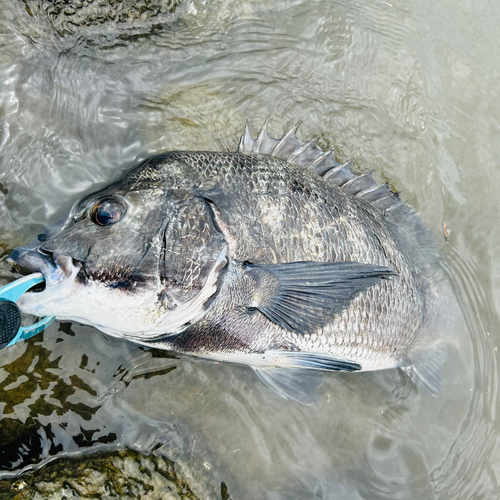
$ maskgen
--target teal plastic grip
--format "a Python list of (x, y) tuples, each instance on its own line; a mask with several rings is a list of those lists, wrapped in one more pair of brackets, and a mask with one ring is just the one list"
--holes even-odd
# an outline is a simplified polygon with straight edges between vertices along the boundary
[(17, 300), (26, 292), (34, 286), (45, 281), (41, 273), (35, 273), (19, 279), (7, 285), (0, 289), (0, 349), (28, 339), (42, 331), (54, 321), (55, 317), (53, 316), (43, 318), (35, 324), (26, 327), (20, 325), (20, 311), (16, 304)]

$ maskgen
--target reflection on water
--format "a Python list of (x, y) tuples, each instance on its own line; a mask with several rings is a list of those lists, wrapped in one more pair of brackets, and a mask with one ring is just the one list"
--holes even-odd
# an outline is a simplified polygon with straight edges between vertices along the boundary
[[(125, 447), (173, 461), (193, 492), (202, 498), (291, 498), (444, 499), (493, 498), (499, 495), (498, 364), (500, 273), (497, 187), (500, 183), (500, 103), (498, 82), (500, 58), (493, 49), (498, 39), (498, 6), (492, 1), (472, 6), (467, 2), (333, 2), (215, 2), (196, 0), (180, 5), (176, 12), (81, 26), (71, 23), (71, 33), (60, 31), (65, 22), (45, 16), (36, 2), (31, 13), (25, 3), (3, 0), (0, 31), (0, 285), (18, 277), (5, 260), (12, 247), (24, 243), (86, 191), (112, 179), (141, 158), (167, 149), (234, 150), (246, 118), (255, 130), (269, 114), (275, 136), (300, 119), (304, 119), (301, 138), (319, 137), (323, 147), (335, 147), (341, 160), (353, 158), (359, 170), (374, 169), (379, 180), (388, 180), (417, 210), (441, 246), (443, 267), (457, 306), (445, 313), (453, 346), (445, 362), (443, 389), (436, 397), (421, 393), (398, 370), (366, 374), (324, 376), (315, 408), (284, 400), (266, 388), (249, 368), (209, 362), (146, 349), (108, 337), (89, 327), (57, 322), (39, 336), (0, 352), (0, 477), (13, 477), (30, 465), (45, 464), (58, 457), (80, 457), (83, 451), (107, 451)], [(447, 245), (441, 233), (444, 220), (450, 233)]]

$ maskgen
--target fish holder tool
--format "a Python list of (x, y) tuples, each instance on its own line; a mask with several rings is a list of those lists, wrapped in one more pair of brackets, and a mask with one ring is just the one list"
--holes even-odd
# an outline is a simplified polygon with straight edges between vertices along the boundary
[(42, 331), (55, 320), (55, 316), (48, 316), (33, 324), (28, 326), (21, 326), (21, 313), (16, 303), (19, 298), (32, 287), (45, 281), (41, 273), (35, 273), (19, 279), (11, 283), (0, 289), (0, 350), (21, 341), (26, 340)]

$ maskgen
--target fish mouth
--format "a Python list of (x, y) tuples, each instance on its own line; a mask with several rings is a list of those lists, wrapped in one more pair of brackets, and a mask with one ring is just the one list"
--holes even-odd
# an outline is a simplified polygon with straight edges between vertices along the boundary
[(8, 257), (7, 261), (29, 271), (42, 273), (47, 286), (55, 286), (60, 284), (76, 274), (81, 268), (81, 262), (62, 254), (55, 254), (45, 251), (40, 248), (26, 247), (16, 247)]

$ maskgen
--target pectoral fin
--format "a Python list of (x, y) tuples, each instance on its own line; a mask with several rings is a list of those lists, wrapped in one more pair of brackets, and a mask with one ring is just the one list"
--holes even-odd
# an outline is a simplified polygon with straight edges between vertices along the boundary
[(258, 265), (248, 264), (248, 274), (255, 282), (255, 292), (253, 301), (249, 306), (249, 310), (256, 309), (266, 316), (269, 320), (288, 330), (304, 334), (314, 331), (330, 322), (336, 314), (345, 309), (357, 294), (382, 280), (397, 276), (396, 272), (386, 267), (354, 262), (321, 263), (315, 262), (296, 262), (292, 263), (271, 265)]

